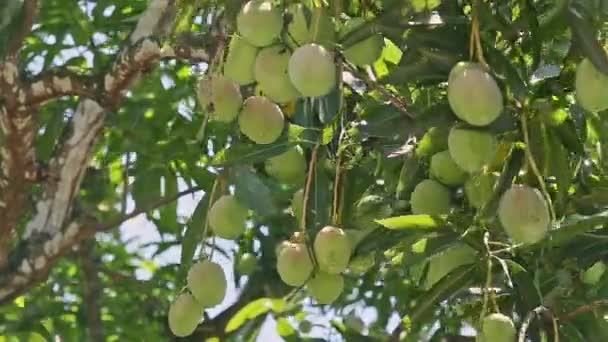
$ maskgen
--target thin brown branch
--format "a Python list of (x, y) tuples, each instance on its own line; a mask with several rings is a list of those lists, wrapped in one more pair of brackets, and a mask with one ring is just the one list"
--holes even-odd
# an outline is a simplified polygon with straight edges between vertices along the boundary
[(311, 155), (311, 159), (309, 163), (308, 172), (306, 183), (304, 191), (302, 207), (302, 216), (300, 222), (300, 228), (303, 234), (306, 230), (307, 203), (309, 198), (310, 190), (312, 183), (312, 179), (315, 172), (316, 166), (317, 156), (319, 147), (318, 143), (314, 148)]
[(59, 258), (69, 253), (77, 245), (84, 241), (93, 237), (96, 233), (110, 230), (119, 226), (123, 223), (143, 213), (154, 210), (202, 189), (198, 186), (180, 192), (173, 196), (161, 198), (141, 210), (135, 210), (129, 214), (104, 224), (91, 217), (73, 221), (60, 233), (56, 236), (50, 236), (42, 230), (36, 230), (41, 232), (24, 241), (15, 249), (11, 253), (7, 267), (0, 267), (0, 305), (8, 302), (15, 298), (32, 286), (46, 279), (50, 271)]
[(604, 306), (608, 306), (608, 299), (604, 299), (600, 300), (597, 300), (587, 304), (583, 305), (564, 315), (558, 318), (560, 322), (566, 322), (576, 318), (580, 315), (594, 311)]
[(415, 118), (415, 115), (408, 110), (408, 103), (407, 101), (391, 91), (375, 80), (366, 74), (357, 70), (355, 67), (345, 62), (345, 69), (357, 78), (363, 81), (368, 89), (375, 90), (377, 91), (396, 108), (400, 111), (406, 115), (411, 118)]
[(45, 71), (30, 80), (27, 80), (27, 85), (25, 85), (25, 101), (24, 105), (27, 107), (35, 107), (43, 105), (47, 102), (65, 96), (78, 96), (95, 100), (101, 100), (97, 78), (90, 75), (81, 75), (63, 68)]
[(38, 13), (39, 7), (39, 0), (25, 0), (23, 4), (23, 15), (21, 28), (19, 30), (11, 41), (7, 51), (8, 51), (8, 57), (12, 59), (16, 58), (21, 48), (26, 37), (30, 34), (36, 17)]

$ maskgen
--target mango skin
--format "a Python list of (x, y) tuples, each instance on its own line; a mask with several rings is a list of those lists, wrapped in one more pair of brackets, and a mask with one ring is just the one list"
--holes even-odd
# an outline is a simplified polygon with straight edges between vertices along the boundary
[[(355, 65), (360, 67), (372, 64), (373, 63), (380, 58), (384, 45), (384, 38), (379, 34), (373, 34), (373, 35), (358, 42), (344, 50), (344, 56), (346, 60)], [(347, 21), (340, 33), (341, 38), (345, 37), (350, 33), (366, 23), (364, 18), (353, 18)]]
[(493, 162), (497, 149), (498, 144), (495, 136), (488, 132), (455, 126), (450, 131), (448, 138), (448, 148), (451, 156), (455, 163), (463, 170), (469, 173), (476, 173), (482, 170)]
[(485, 317), (482, 322), (482, 331), (481, 333), (483, 341), (492, 342), (515, 342), (517, 333), (513, 321), (508, 316), (498, 313), (494, 313)]
[(427, 179), (419, 183), (412, 192), (410, 202), (413, 215), (414, 214), (441, 215), (449, 213), (451, 207), (450, 194), (449, 189), (435, 180)]
[(316, 236), (314, 242), (314, 250), (317, 262), (320, 270), (330, 274), (337, 274), (342, 272), (347, 268), (352, 251), (351, 243), (350, 240), (343, 229), (330, 226), (326, 226), (319, 231)]
[(481, 174), (471, 176), (464, 184), (465, 195), (470, 205), (477, 209), (481, 209), (491, 198), (493, 194), (495, 185), (499, 177), (491, 173), (483, 173)]
[(254, 67), (257, 55), (258, 55), (258, 48), (250, 44), (243, 38), (237, 35), (233, 35), (229, 44), (229, 48), (223, 68), (225, 76), (231, 79), (241, 86), (247, 85), (253, 83), (255, 79), (254, 74)]
[(463, 184), (467, 177), (467, 173), (463, 170), (455, 163), (447, 150), (438, 153), (432, 156), (430, 164), (430, 175), (445, 185), (452, 186)]
[(277, 271), (282, 281), (288, 285), (296, 287), (304, 285), (310, 276), (313, 270), (313, 264), (305, 244), (299, 243), (286, 242), (281, 246), (280, 251), (277, 257)]
[(306, 176), (306, 161), (302, 149), (296, 146), (279, 155), (268, 159), (265, 164), (265, 169), (267, 173), (282, 183), (294, 185), (299, 185), (303, 183)]
[(227, 123), (234, 121), (238, 115), (243, 102), (243, 99), (238, 84), (232, 80), (222, 75), (213, 75), (210, 81), (211, 87), (211, 102), (213, 105), (213, 110), (210, 117), (214, 120)]
[(301, 46), (294, 51), (289, 61), (288, 68), (288, 72), (291, 82), (301, 95), (307, 97), (318, 97), (326, 95), (336, 86), (336, 65), (333, 54), (322, 46), (317, 44), (312, 43)]
[(575, 85), (576, 97), (578, 104), (586, 110), (592, 112), (598, 112), (608, 109), (608, 75), (601, 72), (597, 69), (589, 59), (584, 59), (578, 66), (576, 72)]
[(175, 336), (184, 337), (191, 335), (193, 333), (202, 317), (203, 313), (203, 308), (190, 293), (184, 292), (178, 296), (174, 302), (170, 306), (168, 313), (168, 324), (171, 331)]
[(457, 117), (474, 126), (484, 126), (488, 125), (498, 118), (502, 112), (504, 107), (504, 99), (501, 91), (493, 77), (482, 68), (479, 64), (468, 62), (459, 62), (454, 66), (449, 75), (448, 82), (448, 101), (452, 110)]
[(277, 140), (282, 134), (284, 127), (284, 117), (280, 107), (265, 97), (259, 96), (252, 96), (245, 100), (242, 111), (239, 116), (239, 127), (241, 132), (255, 143), (260, 144), (269, 144)]
[(288, 75), (288, 65), (291, 54), (285, 47), (277, 45), (262, 49), (255, 60), (254, 69), (255, 79), (258, 83), (259, 90), (267, 97), (272, 100), (279, 103), (284, 103), (295, 99), (300, 95), (291, 82)]
[[(328, 48), (334, 43), (336, 38), (335, 25), (332, 19), (322, 7), (316, 7), (312, 10), (307, 6), (300, 3), (290, 5), (287, 9), (287, 13), (291, 16), (291, 21), (287, 26), (287, 30), (285, 40), (289, 46), (293, 48), (310, 43), (316, 43)], [(317, 37), (313, 37), (314, 32), (311, 29), (318, 19), (319, 25), (317, 33)], [(307, 17), (311, 18), (309, 24), (306, 19)]]
[(257, 267), (257, 260), (255, 256), (253, 254), (249, 253), (244, 253), (241, 257), (237, 265), (237, 270), (239, 274), (244, 275), (249, 275), (253, 273), (256, 269)]
[(332, 303), (338, 298), (343, 291), (344, 287), (344, 280), (342, 276), (338, 274), (330, 274), (323, 272), (317, 272), (307, 284), (307, 290), (318, 303), (323, 305)]
[(514, 185), (503, 194), (499, 202), (498, 211), (498, 218), (503, 228), (515, 243), (533, 244), (539, 242), (547, 235), (550, 225), (550, 216), (547, 204), (539, 190), (525, 185)]
[(196, 299), (198, 303), (204, 307), (212, 307), (221, 304), (225, 296), (227, 287), (227, 282), (225, 274), (222, 268), (219, 264), (207, 260), (203, 260), (194, 264), (188, 272), (187, 277), (188, 288)]
[(246, 222), (248, 214), (248, 210), (232, 195), (224, 195), (211, 205), (208, 215), (208, 223), (215, 234), (219, 237), (226, 239), (235, 239), (244, 233), (246, 226)]
[(251, 44), (258, 47), (262, 47), (267, 46), (274, 42), (280, 36), (283, 26), (283, 19), (282, 12), (274, 5), (272, 1), (264, 0), (250, 0), (241, 9), (236, 20), (238, 32)]

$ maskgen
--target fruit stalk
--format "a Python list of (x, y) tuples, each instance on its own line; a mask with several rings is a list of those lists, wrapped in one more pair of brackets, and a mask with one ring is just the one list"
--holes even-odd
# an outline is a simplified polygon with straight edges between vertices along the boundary
[(542, 193), (546, 200), (548, 205), (550, 214), (551, 222), (555, 222), (556, 216), (553, 206), (552, 200), (548, 192), (546, 185), (531, 151), (531, 145), (529, 137), (528, 129), (527, 116), (527, 112), (524, 108), (521, 113), (520, 118), (523, 134), (525, 146), (525, 153), (527, 157), (528, 161), (533, 172), (536, 177), (542, 192)]
[(300, 224), (300, 228), (303, 234), (306, 230), (306, 225), (307, 207), (310, 190), (312, 184), (312, 180), (315, 170), (319, 144), (317, 143), (313, 149), (311, 155), (311, 159), (309, 163), (308, 173), (305, 186), (302, 207), (302, 212)]

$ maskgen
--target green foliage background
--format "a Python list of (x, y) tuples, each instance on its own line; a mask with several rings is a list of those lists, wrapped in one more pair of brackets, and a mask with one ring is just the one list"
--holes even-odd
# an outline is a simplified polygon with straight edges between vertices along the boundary
[[(297, 330), (297, 322), (318, 312), (302, 291), (296, 292), (281, 283), (275, 269), (275, 246), (296, 231), (296, 220), (288, 210), (294, 189), (280, 184), (265, 174), (261, 162), (298, 143), (309, 153), (316, 142), (321, 143), (308, 214), (310, 235), (329, 223), (336, 155), (340, 150), (344, 157), (342, 225), (371, 232), (356, 249), (355, 256), (375, 255), (376, 265), (362, 276), (346, 274), (346, 290), (337, 303), (321, 309), (331, 311), (336, 319), (315, 331), (332, 331), (337, 340), (388, 340), (393, 332), (385, 330), (391, 316), (398, 315), (406, 341), (435, 341), (460, 335), (462, 327), (476, 327), (484, 300), (479, 291), (491, 273), (491, 285), (499, 289), (495, 300), (502, 311), (514, 317), (518, 326), (533, 309), (545, 306), (559, 321), (559, 333), (563, 341), (608, 341), (608, 325), (602, 300), (608, 297), (608, 276), (592, 286), (581, 281), (580, 275), (593, 264), (606, 258), (608, 239), (606, 210), (608, 206), (608, 113), (590, 113), (577, 106), (573, 91), (575, 67), (584, 58), (589, 58), (598, 69), (608, 74), (608, 59), (602, 47), (608, 43), (608, 0), (513, 0), (477, 1), (483, 52), (507, 100), (506, 110), (490, 128), (500, 139), (503, 149), (494, 170), (501, 175), (492, 201), (479, 214), (467, 206), (460, 191), (453, 197), (458, 209), (447, 218), (411, 217), (408, 199), (414, 185), (426, 177), (430, 155), (446, 148), (441, 139), (425, 140), (423, 134), (433, 127), (441, 138), (456, 121), (447, 104), (445, 81), (453, 64), (468, 57), (471, 8), (470, 1), (376, 0), (333, 1), (327, 6), (340, 6), (344, 15), (367, 17), (368, 23), (350, 37), (354, 40), (379, 31), (389, 42), (373, 69), (377, 83), (353, 82), (321, 99), (300, 99), (293, 107), (292, 122), (277, 143), (261, 146), (252, 145), (239, 135), (236, 126), (209, 121), (204, 139), (199, 134), (207, 113), (196, 103), (196, 83), (207, 66), (165, 61), (145, 75), (120, 107), (108, 115), (104, 132), (80, 192), (77, 209), (107, 220), (123, 211), (127, 194), (138, 210), (189, 187), (200, 187), (205, 194), (189, 216), (180, 216), (176, 202), (145, 214), (162, 238), (151, 244), (155, 258), (176, 245), (181, 251), (181, 264), (159, 266), (127, 248), (118, 230), (98, 235), (92, 260), (103, 289), (98, 299), (105, 335), (109, 341), (158, 341), (172, 339), (166, 325), (167, 306), (184, 284), (184, 274), (203, 238), (203, 226), (210, 190), (218, 172), (236, 188), (237, 196), (253, 210), (252, 225), (243, 238), (223, 252), (237, 260), (245, 252), (254, 252), (260, 261), (255, 274), (237, 283), (242, 297), (225, 312), (204, 321), (193, 340), (217, 336), (222, 340), (255, 340), (267, 313), (277, 319), (279, 332), (288, 342), (308, 338)], [(108, 67), (148, 1), (88, 1), (44, 0), (35, 27), (26, 41), (20, 62), (27, 77), (62, 65), (82, 75), (97, 74)], [(47, 281), (0, 309), (0, 341), (52, 340), (56, 335), (67, 341), (88, 341), (81, 253), (75, 252), (58, 262)], [(505, 252), (493, 244), (489, 254), (482, 237), (488, 231), (491, 242), (511, 245), (494, 217), (498, 196), (515, 181), (540, 186), (525, 157), (525, 148), (533, 154), (553, 200), (557, 221), (548, 238), (536, 245), (515, 247)], [(36, 143), (38, 160), (47, 163), (67, 129), (78, 98), (66, 97), (40, 108), (40, 130)], [(476, 262), (457, 267), (430, 288), (422, 287), (429, 258), (458, 243), (465, 243), (477, 251)], [(215, 1), (200, 1), (195, 22), (185, 27), (201, 34), (211, 29), (201, 18), (221, 13), (230, 29), (241, 0)], [(377, 320), (361, 333), (344, 324), (341, 318), (354, 307), (371, 307), (377, 311)], [(530, 340), (554, 339), (551, 314), (541, 314), (528, 328)], [(0, 37), (9, 38), (20, 13), (6, 6), (0, 16), (14, 18), (5, 26), (0, 24)], [(531, 145), (524, 145), (519, 116), (528, 114)], [(386, 101), (385, 91), (404, 101), (410, 116)], [(143, 262), (152, 278), (139, 281), (134, 274)], [(594, 309), (572, 317), (568, 313), (587, 304)], [(365, 79), (365, 73), (358, 69), (353, 76)]]

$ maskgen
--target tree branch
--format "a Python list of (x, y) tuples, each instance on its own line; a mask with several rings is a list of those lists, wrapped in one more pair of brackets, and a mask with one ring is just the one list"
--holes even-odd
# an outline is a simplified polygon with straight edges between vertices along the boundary
[(580, 315), (590, 312), (594, 311), (599, 308), (603, 306), (608, 306), (608, 299), (604, 299), (600, 300), (597, 300), (587, 304), (583, 305), (568, 313), (560, 317), (559, 320), (561, 322), (566, 322), (571, 320), (575, 318)]
[(8, 48), (8, 57), (11, 59), (15, 59), (19, 52), (22, 46), (25, 39), (30, 33), (36, 17), (38, 13), (39, 5), (39, 0), (25, 0), (23, 6), (23, 12), (22, 25), (20, 29), (17, 33), (15, 37), (11, 42)]
[(46, 71), (28, 81), (25, 90), (25, 107), (35, 107), (43, 105), (49, 101), (65, 96), (78, 96), (99, 101), (101, 100), (98, 83), (95, 77), (91, 76), (80, 75), (65, 69), (55, 69)]
[(144, 208), (136, 210), (127, 215), (123, 216), (104, 224), (91, 217), (72, 220), (63, 231), (59, 231), (53, 235), (49, 234), (49, 229), (35, 229), (29, 238), (22, 241), (16, 249), (11, 252), (7, 267), (0, 267), (0, 306), (18, 296), (32, 286), (46, 279), (48, 274), (59, 258), (69, 253), (75, 246), (88, 239), (94, 237), (96, 233), (108, 231), (143, 213), (146, 213), (175, 201), (182, 197), (201, 190), (201, 187), (194, 187), (180, 192), (170, 197), (161, 198)]
[(103, 294), (103, 286), (99, 277), (95, 251), (96, 242), (93, 238), (82, 242), (79, 255), (79, 259), (81, 266), (83, 281), (83, 299), (85, 310), (88, 337), (88, 341), (101, 342), (105, 341), (103, 330), (103, 324), (101, 318), (101, 311), (99, 305), (99, 300)]

